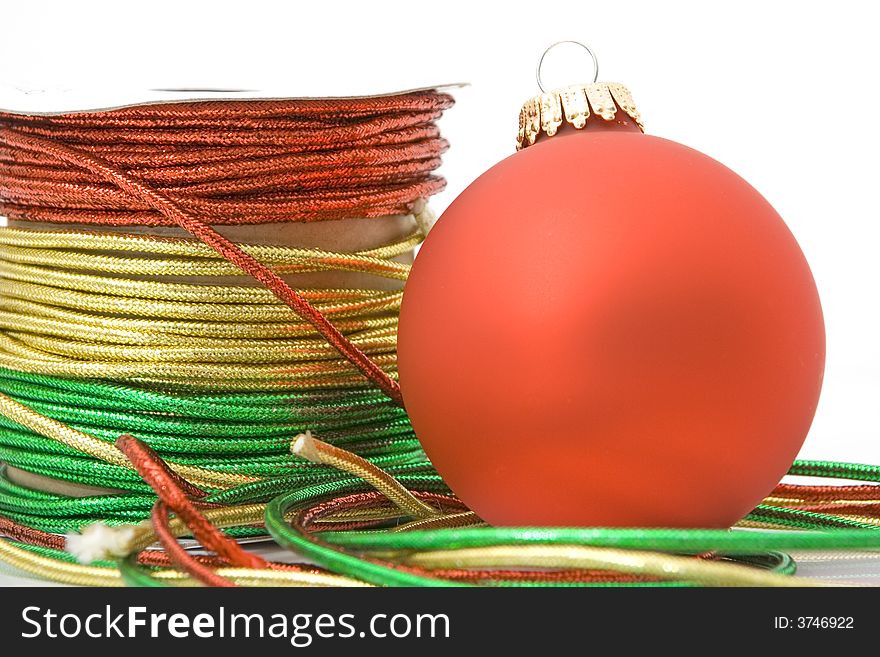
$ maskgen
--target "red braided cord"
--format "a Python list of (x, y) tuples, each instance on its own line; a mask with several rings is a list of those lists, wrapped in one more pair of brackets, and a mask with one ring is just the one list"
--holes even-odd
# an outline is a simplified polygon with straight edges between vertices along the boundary
[[(269, 567), (267, 561), (255, 554), (246, 551), (235, 541), (226, 536), (204, 516), (177, 483), (175, 477), (169, 475), (169, 470), (160, 457), (145, 444), (136, 438), (127, 435), (120, 437), (115, 444), (129, 459), (138, 472), (157, 494), (161, 502), (172, 510), (189, 528), (196, 539), (205, 547), (236, 566), (252, 568), (262, 568)], [(153, 525), (160, 537), (171, 535), (167, 530), (167, 522), (161, 521), (166, 511), (162, 505), (154, 506)], [(176, 561), (180, 553), (175, 551), (171, 555)], [(170, 541), (177, 544), (172, 536)]]
[(769, 496), (774, 497), (784, 497), (800, 499), (809, 501), (816, 500), (836, 500), (869, 501), (878, 500), (878, 486), (872, 484), (868, 485), (859, 484), (855, 485), (806, 485), (779, 483)]
[(449, 95), (431, 91), (364, 99), (193, 102), (136, 106), (116, 110), (55, 115), (0, 114), (0, 209), (9, 219), (111, 225), (178, 225), (267, 287), (395, 402), (403, 405), (398, 384), (283, 279), (212, 228), (210, 224), (240, 224), (287, 221), (316, 221), (358, 216), (372, 217), (411, 212), (416, 202), (442, 189), (444, 180), (431, 174), (447, 144), (440, 137), (434, 121), (453, 103)]
[[(464, 581), (477, 584), (502, 580), (569, 582), (591, 582), (654, 581), (649, 578), (637, 576), (620, 575), (603, 571), (573, 569), (569, 570), (551, 571), (543, 569), (531, 571), (514, 571), (499, 569), (484, 570), (454, 569), (441, 569), (429, 571), (433, 576), (445, 579)], [(64, 549), (65, 537), (44, 532), (27, 527), (10, 519), (0, 516), (0, 533), (23, 543), (60, 550)], [(165, 552), (157, 550), (144, 550), (138, 554), (138, 562), (142, 565), (166, 568), (181, 563)], [(269, 567), (274, 570), (320, 574), (329, 572), (308, 564), (292, 564), (276, 562), (268, 562)], [(210, 568), (216, 568), (230, 565), (229, 561), (215, 555), (200, 555), (186, 553), (185, 558), (202, 566)], [(321, 530), (335, 531), (336, 527), (334, 523), (322, 523)], [(206, 573), (200, 573), (199, 579), (204, 582)], [(229, 586), (231, 583), (217, 583), (218, 586)], [(191, 569), (185, 569), (191, 574)]]
[(262, 283), (302, 318), (310, 322), (324, 338), (394, 401), (402, 406), (402, 398), (398, 383), (344, 336), (340, 331), (278, 275), (208, 225), (175, 204), (172, 200), (114, 167), (88, 154), (38, 138), (25, 136), (8, 129), (0, 129), (0, 137), (8, 144), (28, 150), (44, 153), (91, 171), (117, 184), (119, 188), (142, 200), (212, 248), (223, 257)]
[[(444, 180), (431, 174), (446, 146), (434, 122), (453, 101), (446, 93), (422, 92), (381, 98), (299, 101), (233, 101), (144, 105), (101, 112), (52, 115), (22, 115), (0, 112), (0, 126), (17, 136), (34, 138), (30, 145), (48, 141), (92, 157), (142, 183), (208, 224), (228, 224), (323, 220), (359, 216), (371, 217), (409, 212), (414, 202), (442, 189)], [(172, 225), (179, 223), (141, 196), (119, 188), (118, 182), (90, 169), (71, 170), (54, 154), (0, 136), (0, 212), (13, 219), (121, 225)]]
[(234, 587), (235, 585), (232, 581), (218, 574), (208, 565), (197, 560), (182, 547), (169, 529), (169, 518), (167, 506), (160, 500), (156, 500), (151, 515), (151, 524), (165, 552), (172, 563), (207, 586), (216, 587)]

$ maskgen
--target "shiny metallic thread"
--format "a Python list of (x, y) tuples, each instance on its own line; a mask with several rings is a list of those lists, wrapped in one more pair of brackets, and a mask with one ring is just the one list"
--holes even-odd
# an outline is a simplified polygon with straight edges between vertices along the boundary
[[(741, 524), (803, 531), (755, 532), (696, 530), (491, 528), (459, 503), (423, 457), (403, 411), (395, 374), (396, 315), (402, 294), (394, 289), (293, 289), (298, 273), (346, 272), (403, 282), (410, 266), (399, 259), (423, 238), (418, 231), (383, 246), (353, 253), (230, 242), (211, 226), (379, 217), (422, 212), (423, 199), (443, 187), (433, 172), (445, 147), (434, 122), (451, 101), (444, 93), (424, 92), (384, 98), (348, 100), (214, 102), (150, 105), (103, 112), (47, 116), (0, 115), (0, 211), (20, 224), (0, 230), (0, 326), (0, 458), (23, 470), (118, 492), (74, 497), (34, 490), (0, 476), (0, 559), (34, 575), (73, 584), (208, 585), (624, 585), (818, 585), (792, 576), (794, 565), (778, 549), (880, 548), (878, 468), (839, 463), (797, 462), (791, 473), (871, 482), (855, 486), (781, 486)], [(85, 528), (96, 519), (130, 533), (124, 551), (91, 565), (74, 564), (58, 533)], [(264, 561), (230, 540), (267, 532), (280, 544), (305, 554), (329, 570)], [(196, 239), (100, 230), (107, 227), (177, 225)], [(181, 548), (177, 537), (195, 534), (215, 555), (197, 558)], [(228, 283), (194, 282), (200, 277), (231, 277)], [(143, 551), (158, 540), (166, 552)]]

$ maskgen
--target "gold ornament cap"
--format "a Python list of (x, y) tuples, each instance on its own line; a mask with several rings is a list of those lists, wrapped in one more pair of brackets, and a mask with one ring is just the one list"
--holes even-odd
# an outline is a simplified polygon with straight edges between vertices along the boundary
[(576, 129), (582, 129), (588, 126), (590, 122), (601, 121), (611, 122), (621, 120), (617, 113), (622, 112), (627, 116), (644, 132), (644, 127), (639, 113), (633, 101), (630, 91), (622, 84), (609, 82), (577, 85), (540, 94), (526, 101), (520, 110), (517, 140), (517, 151), (535, 143), (541, 135), (551, 137), (555, 135), (564, 122)]
[[(629, 90), (622, 84), (610, 82), (598, 82), (598, 61), (594, 52), (582, 42), (568, 40), (555, 43), (546, 49), (539, 60), (536, 71), (536, 80), (542, 93), (525, 102), (520, 110), (517, 140), (517, 150), (533, 145), (541, 136), (552, 137), (565, 124), (579, 130), (600, 121), (623, 123), (627, 122), (622, 113), (644, 132), (642, 121)], [(542, 83), (542, 66), (547, 53), (561, 44), (573, 44), (581, 47), (591, 56), (593, 64), (593, 82), (547, 91)]]

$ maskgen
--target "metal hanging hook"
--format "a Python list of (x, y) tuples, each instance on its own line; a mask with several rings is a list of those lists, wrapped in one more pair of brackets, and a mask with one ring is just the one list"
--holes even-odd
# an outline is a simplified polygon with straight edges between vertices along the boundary
[(538, 86), (542, 93), (547, 93), (542, 81), (542, 68), (546, 55), (554, 48), (563, 44), (573, 44), (579, 46), (588, 52), (592, 59), (594, 72), (592, 82), (594, 83), (598, 80), (599, 69), (598, 60), (596, 55), (593, 50), (583, 43), (575, 40), (562, 40), (552, 44), (545, 49), (538, 62), (536, 69), (536, 79)]

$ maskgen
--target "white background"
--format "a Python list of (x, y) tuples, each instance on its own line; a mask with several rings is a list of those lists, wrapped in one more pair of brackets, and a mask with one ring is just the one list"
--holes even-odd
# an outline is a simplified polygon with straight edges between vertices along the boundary
[[(534, 66), (544, 47), (560, 39), (579, 39), (591, 45), (600, 57), (600, 80), (620, 81), (631, 88), (650, 133), (690, 145), (727, 164), (757, 187), (785, 218), (811, 263), (824, 307), (828, 338), (826, 380), (815, 422), (801, 457), (880, 463), (880, 170), (880, 88), (877, 4), (869, 1), (799, 2), (738, 1), (520, 2), (181, 2), (4, 2), (0, 46), (0, 83), (34, 87), (92, 87), (147, 88), (188, 86), (286, 90), (292, 95), (351, 95), (462, 81), (472, 85), (455, 93), (459, 102), (441, 124), (452, 145), (442, 170), (450, 185), (433, 203), (440, 211), (478, 174), (512, 152), (520, 102), (535, 93)], [(547, 83), (585, 82), (591, 75), (588, 59), (569, 50), (547, 64)]]

